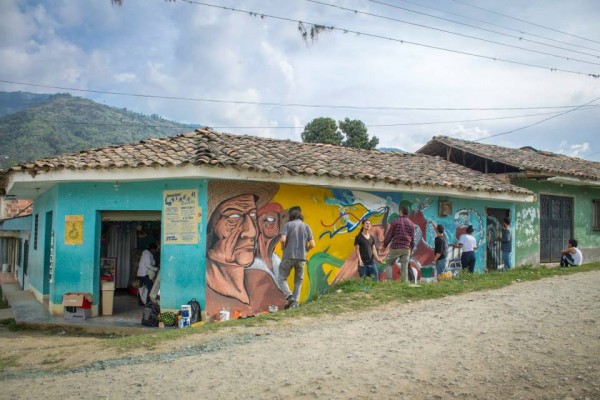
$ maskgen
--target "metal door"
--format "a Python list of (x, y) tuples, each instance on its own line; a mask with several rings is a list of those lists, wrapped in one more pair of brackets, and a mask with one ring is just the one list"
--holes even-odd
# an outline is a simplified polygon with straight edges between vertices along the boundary
[(540, 262), (544, 263), (549, 262), (560, 262), (561, 255), (560, 250), (566, 248), (568, 240), (572, 238), (573, 230), (573, 198), (547, 195), (540, 195)]

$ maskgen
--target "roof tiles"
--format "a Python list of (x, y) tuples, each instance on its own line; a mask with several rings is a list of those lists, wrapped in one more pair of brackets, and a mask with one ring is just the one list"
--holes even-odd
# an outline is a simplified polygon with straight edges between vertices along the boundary
[(145, 140), (133, 145), (113, 146), (57, 156), (18, 165), (9, 169), (7, 173), (22, 171), (36, 174), (43, 171), (67, 169), (77, 170), (121, 168), (139, 168), (146, 166), (176, 167), (187, 165), (196, 165), (208, 168), (223, 167), (269, 174), (314, 177), (326, 177), (418, 186), (443, 187), (466, 191), (523, 194), (531, 194), (528, 190), (501, 181), (495, 178), (446, 161), (439, 157), (433, 157), (421, 154), (397, 153), (358, 149), (325, 144), (309, 143), (213, 132), (209, 130), (196, 130), (195, 132), (172, 137)]

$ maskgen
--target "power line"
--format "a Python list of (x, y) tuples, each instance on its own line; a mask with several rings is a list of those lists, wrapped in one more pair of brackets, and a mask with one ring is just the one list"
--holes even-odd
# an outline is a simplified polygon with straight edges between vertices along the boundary
[(304, 24), (311, 26), (319, 30), (323, 30), (338, 31), (344, 33), (352, 33), (357, 35), (361, 35), (366, 37), (413, 45), (431, 49), (454, 53), (458, 54), (507, 63), (541, 69), (545, 69), (554, 72), (562, 72), (586, 76), (594, 78), (600, 78), (600, 74), (590, 73), (546, 66), (489, 56), (463, 51), (450, 49), (391, 37), (331, 26), (325, 26), (320, 24), (278, 16), (252, 11), (238, 9), (211, 4), (190, 0), (181, 0), (187, 3), (209, 7), (246, 14), (255, 17), (275, 19), (299, 24), (300, 28)]
[(509, 134), (540, 124), (551, 119), (556, 118), (569, 113), (575, 111), (593, 103), (600, 100), (600, 97), (597, 98), (586, 103), (580, 106), (570, 110), (562, 112), (558, 114), (544, 119), (536, 122), (532, 124), (508, 131), (496, 134), (475, 140), (476, 141), (480, 141), (495, 137)]
[[(550, 106), (522, 107), (483, 107), (469, 108), (447, 107), (436, 108), (432, 107), (407, 107), (385, 106), (363, 106), (319, 104), (285, 103), (232, 100), (228, 100), (174, 96), (170, 96), (147, 94), (139, 94), (126, 92), (106, 91), (91, 89), (84, 89), (69, 87), (40, 84), (0, 79), (0, 82), (19, 85), (50, 89), (70, 91), (85, 93), (103, 94), (141, 98), (147, 98), (167, 100), (172, 100), (229, 104), (240, 104), (247, 105), (287, 107), (310, 108), (320, 108), (343, 109), (366, 110), (411, 111), (498, 111), (521, 110), (563, 109), (578, 107), (578, 105)], [(597, 107), (595, 104), (588, 107)]]
[[(213, 129), (304, 129), (304, 126), (219, 126), (208, 124), (181, 124), (182, 126), (152, 125), (139, 123), (114, 123), (92, 122), (74, 121), (38, 118), (36, 119), (47, 124), (52, 123), (70, 125), (102, 126), (121, 127), (149, 128), (176, 129), (193, 128), (197, 126), (207, 126)], [(406, 123), (380, 124), (373, 124), (365, 123), (365, 126), (370, 128), (387, 127), (410, 126), (434, 125), (473, 122), (478, 122), (500, 120), (522, 118), (544, 115), (551, 115), (561, 113), (556, 111), (554, 112), (538, 113), (522, 115), (496, 117), (473, 119), (442, 121), (434, 121)]]
[(595, 65), (600, 65), (600, 63), (592, 62), (564, 56), (545, 52), (526, 48), (509, 44), (486, 39), (475, 36), (468, 35), (450, 31), (426, 25), (406, 21), (391, 17), (371, 13), (327, 3), (317, 0), (304, 0), (313, 3), (318, 4), (351, 12), (356, 14), (360, 14), (406, 24), (458, 36), (503, 46), (530, 52), (554, 57), (564, 59), (570, 61), (575, 61)]
[(469, 3), (459, 0), (452, 0), (458, 3), (463, 4), (467, 6), (475, 8), (491, 13), (522, 22), (528, 24), (545, 29), (566, 35), (580, 39), (600, 44), (600, 42), (592, 39), (590, 39), (572, 34), (552, 28), (528, 21), (498, 12), (481, 7), (473, 5)]
[[(521, 41), (525, 41), (553, 48), (585, 55), (596, 58), (600, 58), (600, 55), (592, 54), (576, 50), (566, 48), (526, 38), (522, 36), (517, 36), (477, 26), (454, 20), (437, 16), (403, 7), (376, 0), (367, 0), (371, 2), (402, 10), (440, 20), (487, 32), (509, 37)], [(507, 27), (489, 22), (439, 9), (432, 7), (425, 6), (406, 0), (399, 0), (401, 1), (421, 7), (469, 19), (516, 32), (523, 35), (528, 35), (572, 46), (600, 52), (600, 50), (598, 50), (561, 41)]]

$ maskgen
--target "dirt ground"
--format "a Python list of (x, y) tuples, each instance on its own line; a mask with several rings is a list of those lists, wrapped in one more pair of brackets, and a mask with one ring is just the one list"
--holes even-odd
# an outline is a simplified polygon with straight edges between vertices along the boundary
[[(301, 318), (269, 327), (250, 328), (232, 327), (212, 333), (190, 335), (181, 342), (169, 342), (154, 350), (125, 353), (104, 348), (102, 339), (74, 337), (58, 334), (0, 332), (0, 360), (15, 359), (17, 364), (0, 372), (0, 398), (7, 399), (54, 398), (61, 399), (92, 398), (121, 399), (156, 398), (193, 399), (314, 399), (600, 399), (600, 270), (531, 282), (518, 282), (499, 290), (461, 295), (437, 300), (390, 305), (367, 312), (315, 319)], [(65, 364), (73, 366), (64, 371)]]

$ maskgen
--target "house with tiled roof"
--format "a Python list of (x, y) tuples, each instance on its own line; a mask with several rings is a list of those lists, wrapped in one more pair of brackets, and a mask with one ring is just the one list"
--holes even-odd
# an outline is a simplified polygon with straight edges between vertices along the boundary
[[(453, 244), (470, 224), (478, 242), (476, 272), (489, 270), (487, 245), (486, 210), (491, 208), (507, 215), (516, 215), (516, 205), (533, 201), (532, 191), (440, 158), (421, 154), (396, 153), (221, 133), (202, 128), (192, 133), (57, 156), (13, 166), (0, 175), (0, 187), (7, 198), (33, 200), (27, 288), (41, 301), (48, 301), (50, 312), (62, 314), (62, 295), (69, 292), (90, 292), (93, 296), (93, 313), (98, 316), (103, 281), (114, 281), (117, 290), (129, 288), (135, 283), (140, 252), (154, 242), (161, 246), (155, 262), (160, 265), (160, 301), (162, 309), (176, 310), (195, 296), (209, 318), (216, 319), (223, 307), (239, 317), (264, 312), (272, 305), (282, 309), (286, 302), (277, 281), (281, 256), (280, 231), (292, 206), (300, 206), (306, 223), (311, 227), (317, 246), (308, 253), (301, 302), (318, 295), (336, 281), (358, 276), (354, 240), (365, 218), (373, 221), (372, 233), (383, 257), (382, 241), (390, 222), (397, 216), (399, 206), (408, 205), (417, 231), (410, 263), (417, 269), (431, 268), (436, 224), (444, 225), (449, 242)], [(380, 266), (381, 277), (398, 278), (398, 268)]]
[(576, 238), (586, 261), (600, 260), (600, 163), (540, 150), (531, 147), (511, 148), (457, 139), (444, 136), (435, 136), (416, 153), (440, 157), (453, 163), (502, 179), (508, 183), (528, 189), (535, 193), (535, 202), (526, 204), (517, 204), (515, 219), (516, 258), (527, 263), (551, 263), (560, 261), (560, 250), (566, 248), (569, 238)]

